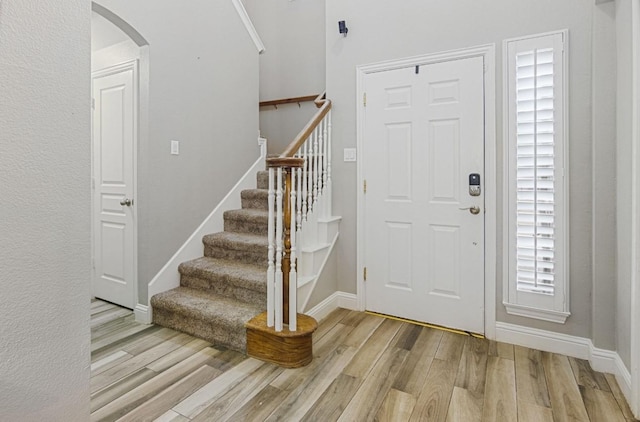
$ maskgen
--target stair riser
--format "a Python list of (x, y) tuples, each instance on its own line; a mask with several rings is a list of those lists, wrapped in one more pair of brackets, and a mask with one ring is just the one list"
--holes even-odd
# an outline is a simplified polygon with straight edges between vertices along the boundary
[(224, 230), (229, 232), (244, 233), (252, 234), (257, 235), (262, 235), (266, 236), (268, 232), (268, 222), (261, 223), (239, 220), (229, 220), (225, 219), (224, 224)]
[(243, 197), (241, 201), (242, 207), (244, 209), (253, 209), (268, 210), (268, 199), (259, 197), (251, 197), (247, 198)]
[[(262, 172), (258, 172), (257, 177), (257, 184), (256, 182), (257, 189), (263, 189), (267, 190), (269, 185), (268, 184), (269, 180), (268, 171), (260, 171)], [(284, 179), (283, 181), (283, 188), (284, 186)]]
[(244, 327), (228, 326), (213, 324), (209, 321), (202, 320), (197, 318), (183, 316), (177, 313), (160, 308), (154, 306), (153, 315), (153, 322), (158, 325), (170, 328), (196, 336), (217, 345), (221, 345), (230, 349), (238, 351), (242, 353), (246, 353), (246, 337)]
[(257, 188), (260, 189), (268, 189), (269, 176), (267, 171), (263, 171), (265, 172), (258, 172), (257, 177)]
[(182, 275), (180, 282), (181, 286), (188, 287), (201, 290), (205, 290), (209, 292), (229, 297), (259, 306), (264, 306), (266, 303), (266, 292), (260, 292), (239, 287), (229, 283), (224, 280), (211, 280), (195, 277)]
[(264, 266), (266, 267), (267, 263), (267, 250), (259, 251), (237, 250), (214, 246), (205, 245), (204, 251), (204, 255), (208, 257), (231, 260), (235, 260), (249, 264)]

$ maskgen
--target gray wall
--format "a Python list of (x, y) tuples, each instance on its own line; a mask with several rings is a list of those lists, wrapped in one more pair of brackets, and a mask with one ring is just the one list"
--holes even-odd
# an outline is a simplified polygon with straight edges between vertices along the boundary
[[(356, 164), (340, 162), (342, 147), (356, 147), (355, 67), (360, 64), (491, 43), (496, 44), (497, 59), (496, 63), (498, 150), (498, 233), (487, 233), (496, 238), (498, 246), (497, 285), (498, 320), (590, 338), (592, 334), (592, 169), (591, 87), (592, 81), (591, 61), (592, 47), (592, 3), (581, 0), (461, 0), (453, 2), (410, 0), (391, 2), (380, 0), (327, 0), (326, 18), (327, 84), (328, 96), (334, 101), (333, 118), (334, 150), (334, 212), (343, 217), (338, 253), (338, 269), (339, 289), (346, 292), (356, 292)], [(506, 38), (567, 28), (570, 34), (569, 119), (571, 238), (571, 315), (566, 324), (561, 325), (507, 315), (502, 304), (502, 152), (502, 41)], [(347, 39), (339, 35), (335, 25), (340, 20), (346, 20), (350, 31)], [(602, 302), (597, 305), (612, 308), (614, 304)]]
[(337, 258), (336, 249), (335, 247), (327, 258), (326, 264), (322, 273), (319, 277), (316, 285), (310, 297), (306, 307), (303, 311), (308, 311), (317, 305), (337, 291), (338, 291)]
[(592, 41), (593, 39), (592, 79), (597, 82), (593, 84), (592, 102), (593, 152), (593, 174), (592, 178), (593, 188), (593, 287), (592, 304), (593, 342), (596, 347), (611, 350), (616, 350), (615, 331), (610, 328), (615, 326), (616, 316), (615, 307), (611, 306), (616, 300), (616, 191), (614, 184), (616, 177), (616, 114), (616, 48), (612, 48), (616, 44), (615, 2), (609, 2), (594, 7)]
[(272, 154), (276, 154), (282, 153), (315, 114), (319, 110), (313, 102), (302, 102), (299, 107), (298, 104), (287, 104), (279, 105), (277, 109), (273, 107), (261, 107), (260, 112), (260, 132), (262, 136), (268, 139), (268, 153)]
[(631, 314), (631, 267), (632, 263), (631, 248), (631, 231), (632, 221), (631, 208), (632, 186), (631, 182), (632, 132), (632, 55), (631, 0), (616, 0), (617, 37), (617, 127), (617, 236), (617, 285), (616, 318), (616, 349), (627, 368), (631, 368), (630, 322)]
[(92, 53), (105, 48), (125, 41), (130, 40), (129, 36), (111, 22), (104, 17), (95, 12), (92, 12), (91, 25), (91, 49)]
[[(325, 90), (325, 0), (244, 0), (245, 6), (265, 46), (265, 51), (260, 57), (260, 100), (263, 101), (319, 94)], [(273, 108), (263, 108), (260, 113), (260, 127), (261, 135), (268, 138), (268, 153), (280, 153), (295, 137), (317, 110), (313, 103), (302, 103), (300, 109), (296, 104), (279, 106), (277, 110)]]
[(3, 0), (0, 6), (0, 187), (0, 295), (2, 302), (0, 309), (0, 419), (10, 421), (84, 421), (89, 419), (89, 398), (90, 214), (90, 3), (84, 0)]
[(260, 55), (260, 97), (262, 101), (316, 94), (324, 91), (325, 79), (325, 51), (324, 22), (325, 0), (244, 0), (245, 6), (265, 46), (265, 52)]
[[(138, 175), (138, 247), (139, 303), (147, 303), (147, 284), (257, 158), (258, 112), (258, 53), (231, 2), (198, 0), (179, 2), (168, 0), (98, 0), (99, 4), (113, 12), (137, 30), (149, 42), (149, 115), (148, 140), (142, 139), (139, 146)], [(169, 155), (171, 139), (180, 140), (180, 156)]]

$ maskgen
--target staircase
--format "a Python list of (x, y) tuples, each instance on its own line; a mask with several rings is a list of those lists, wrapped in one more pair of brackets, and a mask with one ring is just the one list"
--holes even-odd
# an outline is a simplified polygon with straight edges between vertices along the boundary
[(268, 243), (267, 239), (268, 219), (268, 172), (262, 171), (257, 173), (257, 188), (241, 191), (242, 209), (224, 212), (224, 232), (203, 236), (204, 256), (179, 265), (180, 287), (152, 296), (151, 303), (153, 310), (153, 323), (182, 331), (216, 344), (245, 353), (246, 349), (246, 323), (267, 308), (267, 263)]
[[(246, 174), (256, 174), (257, 188), (241, 190), (241, 209), (223, 212), (224, 232), (202, 235), (210, 231), (219, 230), (219, 226), (209, 226), (211, 217), (217, 213), (216, 208), (148, 286), (160, 293), (151, 296), (153, 323), (188, 333), (214, 343), (284, 367), (293, 368), (307, 365), (312, 359), (312, 335), (318, 326), (314, 318), (297, 312), (306, 307), (324, 265), (315, 265), (319, 258), (328, 256), (337, 238), (337, 228), (340, 218), (331, 215), (331, 103), (323, 92), (313, 101), (319, 109), (282, 154), (266, 159), (268, 171), (256, 172), (260, 162), (265, 162), (266, 144), (261, 143), (261, 157)], [(204, 255), (178, 265), (179, 282), (175, 270), (176, 263), (199, 255), (199, 236), (204, 244)], [(239, 184), (250, 186), (251, 178), (243, 177)], [(298, 302), (299, 293), (306, 298)], [(293, 99), (279, 100), (288, 103)]]

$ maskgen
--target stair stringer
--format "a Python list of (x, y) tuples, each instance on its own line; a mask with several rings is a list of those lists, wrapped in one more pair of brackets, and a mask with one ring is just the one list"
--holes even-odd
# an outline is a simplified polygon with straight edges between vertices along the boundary
[(255, 187), (256, 174), (265, 168), (267, 145), (267, 140), (259, 137), (260, 156), (222, 200), (170, 259), (149, 283), (147, 304), (136, 305), (135, 316), (137, 322), (148, 324), (152, 323), (152, 308), (150, 302), (152, 297), (157, 294), (162, 293), (180, 286), (180, 275), (178, 268), (181, 263), (201, 257), (203, 253), (203, 245), (202, 240), (205, 235), (224, 231), (224, 224), (223, 215), (225, 211), (241, 208), (241, 191)]

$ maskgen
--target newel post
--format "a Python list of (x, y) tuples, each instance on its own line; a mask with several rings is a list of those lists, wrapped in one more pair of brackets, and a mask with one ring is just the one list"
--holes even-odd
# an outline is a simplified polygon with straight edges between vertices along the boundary
[(295, 229), (292, 234), (292, 217), (296, 212), (296, 204), (292, 202), (292, 190), (295, 189), (293, 178), (294, 169), (302, 168), (304, 162), (304, 158), (287, 157), (269, 158), (266, 165), (270, 168), (281, 168), (284, 176), (284, 191), (281, 197), (282, 203), (282, 239), (283, 245), (281, 265), (282, 273), (282, 316), (284, 324), (290, 324), (290, 305), (291, 301), (290, 292), (295, 292), (295, 290), (291, 285), (290, 272), (292, 268), (292, 243), (291, 236), (296, 236)]
[(292, 214), (290, 197), (291, 197), (292, 180), (291, 176), (292, 172), (292, 168), (285, 168), (285, 186), (283, 198), (284, 203), (283, 210), (283, 226), (284, 230), (283, 234), (284, 240), (284, 250), (282, 262), (283, 284), (283, 320), (284, 324), (289, 324), (289, 301), (291, 258), (291, 232), (290, 228), (291, 224), (291, 214)]

